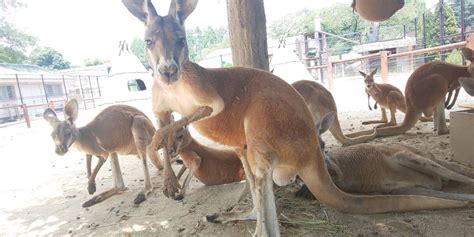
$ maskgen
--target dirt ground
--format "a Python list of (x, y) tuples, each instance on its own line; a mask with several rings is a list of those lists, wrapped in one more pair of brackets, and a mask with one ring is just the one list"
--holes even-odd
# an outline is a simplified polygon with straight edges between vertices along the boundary
[[(81, 204), (92, 197), (87, 192), (87, 184), (84, 155), (72, 150), (62, 158), (55, 155), (52, 141), (49, 136), (51, 129), (44, 121), (38, 119), (33, 122), (31, 129), (26, 129), (26, 124), (21, 124), (0, 128), (0, 236), (82, 236), (86, 235), (99, 236), (123, 235), (144, 236), (249, 236), (254, 229), (255, 222), (247, 221), (225, 224), (215, 224), (204, 222), (203, 217), (207, 214), (250, 207), (249, 196), (239, 199), (244, 187), (243, 183), (204, 187), (196, 180), (192, 180), (192, 189), (183, 201), (175, 201), (167, 198), (161, 193), (162, 179), (162, 172), (150, 167), (153, 183), (156, 188), (147, 201), (136, 207), (131, 204), (135, 196), (144, 187), (142, 170), (139, 160), (133, 157), (121, 157), (120, 161), (126, 186), (128, 190), (90, 208), (82, 208)], [(275, 189), (281, 232), (284, 236), (474, 236), (474, 208), (466, 209), (431, 211), (422, 211), (398, 214), (356, 215), (341, 213), (316, 201), (309, 201), (294, 197), (295, 185), (280, 187)], [(437, 158), (451, 159), (449, 135), (435, 136), (432, 131), (432, 123), (419, 123), (405, 135), (373, 140), (374, 143), (388, 143), (399, 142), (433, 152)], [(345, 111), (338, 113), (345, 133), (368, 128), (361, 126), (361, 121), (379, 116), (379, 112), (360, 109), (356, 111)], [(106, 163), (97, 177), (97, 193), (107, 190), (112, 184), (110, 165)], [(80, 112), (78, 124), (84, 124), (104, 107)], [(328, 149), (340, 149), (339, 145), (329, 133), (324, 136)], [(474, 187), (467, 187), (459, 185), (450, 189), (459, 192), (467, 192), (474, 193)], [(131, 103), (148, 113), (149, 101)], [(398, 121), (402, 121), (403, 115), (398, 113)], [(179, 165), (175, 164), (174, 169), (180, 169)]]

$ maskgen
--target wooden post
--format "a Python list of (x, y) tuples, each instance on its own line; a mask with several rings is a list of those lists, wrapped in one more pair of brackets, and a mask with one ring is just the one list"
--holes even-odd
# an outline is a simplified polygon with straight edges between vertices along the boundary
[(381, 71), (382, 82), (384, 83), (388, 83), (388, 55), (387, 51), (380, 51)]
[(26, 104), (22, 104), (21, 107), (23, 110), (24, 117), (28, 128), (31, 128), (31, 125), (29, 116), (28, 109)]
[(328, 59), (327, 66), (327, 75), (328, 73), (327, 77), (329, 86), (329, 90), (332, 94), (333, 92), (333, 64), (330, 59)]
[(50, 101), (48, 104), (48, 107), (52, 110), (54, 111), (55, 108), (54, 101)]

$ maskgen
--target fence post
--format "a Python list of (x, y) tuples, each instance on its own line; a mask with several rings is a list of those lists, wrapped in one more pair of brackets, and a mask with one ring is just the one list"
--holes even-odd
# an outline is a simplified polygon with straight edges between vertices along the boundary
[(65, 93), (66, 99), (67, 102), (68, 100), (67, 86), (66, 88), (65, 78), (64, 75), (62, 75), (62, 79)]
[(90, 88), (91, 97), (92, 99), (94, 109), (96, 107), (95, 104), (93, 91), (91, 82), (90, 77), (91, 76), (88, 76), (88, 80)]
[(28, 128), (31, 128), (31, 125), (28, 111), (27, 106), (26, 104), (22, 104), (21, 107), (23, 110), (23, 112), (25, 120), (26, 123)]
[(387, 51), (380, 51), (381, 71), (382, 82), (384, 83), (388, 83), (388, 55)]
[(17, 84), (20, 97), (21, 104), (24, 104), (24, 102), (21, 89), (19, 81), (18, 74), (15, 74)]
[(39, 75), (41, 76), (42, 83), (45, 95), (46, 103), (49, 103), (48, 97), (45, 84), (43, 74)]
[(98, 87), (99, 97), (101, 97), (101, 93), (100, 86), (98, 78), (98, 76), (96, 76), (96, 80), (97, 86)]
[(80, 75), (78, 76), (80, 85), (81, 96), (83, 101), (85, 111), (87, 109), (86, 102), (86, 100), (84, 96), (81, 77)]
[(327, 77), (329, 86), (329, 90), (332, 94), (333, 92), (333, 64), (329, 58), (328, 57), (327, 68), (327, 75), (328, 73)]

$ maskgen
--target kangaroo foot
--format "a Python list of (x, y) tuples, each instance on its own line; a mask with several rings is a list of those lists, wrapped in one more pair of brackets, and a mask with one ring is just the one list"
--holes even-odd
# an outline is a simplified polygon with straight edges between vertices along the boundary
[(213, 223), (226, 223), (234, 221), (245, 220), (256, 220), (256, 210), (254, 207), (252, 210), (231, 212), (221, 213), (216, 213), (208, 215), (205, 217), (206, 221)]
[(441, 129), (437, 129), (436, 132), (437, 135), (442, 135), (449, 134), (449, 129), (445, 128)]
[(84, 208), (92, 206), (103, 201), (112, 196), (116, 194), (119, 194), (126, 190), (128, 188), (113, 188), (100, 194), (94, 197), (82, 204), (82, 208), (83, 206)]
[(94, 194), (96, 191), (96, 183), (94, 182), (89, 182), (88, 185), (87, 190), (88, 188), (88, 193), (90, 194)]
[(146, 190), (139, 193), (136, 197), (133, 202), (135, 204), (133, 205), (138, 205), (145, 201), (146, 200), (153, 189), (153, 188)]
[(396, 126), (396, 123), (388, 123), (384, 124), (381, 124), (376, 126), (376, 128), (381, 128), (393, 126)]

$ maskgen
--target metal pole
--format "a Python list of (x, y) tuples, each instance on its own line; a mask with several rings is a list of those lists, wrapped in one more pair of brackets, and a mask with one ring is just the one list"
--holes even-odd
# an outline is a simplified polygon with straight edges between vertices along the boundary
[(96, 76), (96, 80), (99, 94), (99, 97), (101, 97), (101, 93), (100, 86), (98, 78), (98, 76)]
[(465, 0), (461, 0), (461, 16), (460, 14), (461, 20), (461, 38), (462, 36), (461, 40), (464, 41), (465, 39)]
[(445, 35), (444, 28), (444, 0), (439, 0), (439, 12), (440, 22), (439, 26), (440, 34), (440, 45), (443, 45), (444, 43), (444, 33)]
[(95, 108), (95, 105), (94, 96), (91, 83), (90, 76), (88, 76), (88, 80), (90, 88), (90, 91), (91, 95), (94, 108)]
[(41, 76), (42, 83), (45, 95), (46, 103), (48, 104), (49, 102), (47, 93), (46, 89), (43, 75), (41, 73), (40, 77)]
[(403, 37), (405, 40), (406, 36), (406, 25), (403, 25)]
[(84, 96), (82, 84), (81, 76), (78, 76), (80, 85), (81, 96), (84, 104), (84, 109), (87, 109), (85, 97), (84, 99)]
[(418, 38), (418, 28), (417, 26), (418, 20), (417, 21), (418, 17), (417, 17), (415, 18), (414, 19), (414, 23), (415, 37), (416, 41)]
[[(426, 16), (424, 12), (422, 15), (422, 47), (425, 48), (426, 48)], [(423, 55), (423, 60), (424, 64), (426, 61), (426, 57), (424, 53)]]
[(19, 81), (18, 74), (15, 74), (17, 84), (20, 97), (21, 103), (23, 106), (24, 102), (21, 89)]
[(62, 75), (62, 79), (65, 93), (66, 99), (67, 100), (68, 100), (68, 96), (67, 89), (65, 81), (65, 79), (64, 75)]

